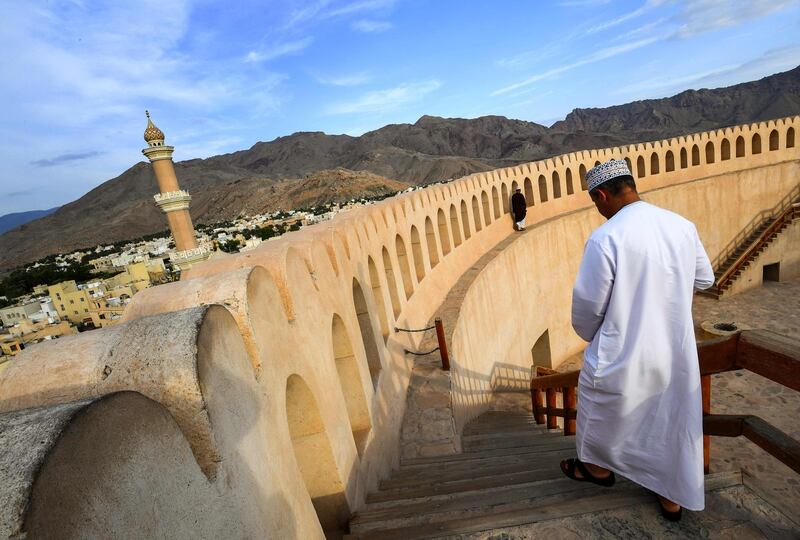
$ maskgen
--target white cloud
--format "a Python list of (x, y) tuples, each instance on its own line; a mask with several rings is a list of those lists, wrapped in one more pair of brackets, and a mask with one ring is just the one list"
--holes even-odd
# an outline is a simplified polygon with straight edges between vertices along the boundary
[(351, 24), (351, 28), (357, 31), (365, 33), (377, 33), (386, 31), (392, 28), (392, 24), (386, 21), (370, 20), (363, 19), (354, 22)]
[(336, 103), (327, 108), (327, 114), (346, 114), (388, 111), (412, 103), (418, 102), (426, 95), (440, 88), (442, 84), (436, 80), (407, 83), (401, 84), (392, 88), (368, 92), (351, 101)]
[(567, 0), (558, 3), (559, 6), (564, 7), (592, 7), (606, 5), (611, 2), (608, 0)]
[(258, 50), (249, 51), (245, 56), (245, 62), (255, 63), (269, 61), (284, 56), (298, 53), (309, 47), (314, 40), (310, 36), (302, 39), (278, 44)]
[(687, 0), (682, 5), (676, 18), (680, 24), (678, 36), (685, 37), (738, 25), (766, 16), (797, 4), (797, 0), (753, 0), (730, 2), (718, 0)]
[(363, 0), (347, 3), (337, 6), (330, 0), (318, 0), (318, 1), (291, 12), (285, 25), (284, 29), (292, 29), (321, 22), (326, 20), (376, 12), (383, 13), (391, 11), (397, 0)]
[(532, 84), (539, 81), (549, 79), (576, 68), (603, 60), (637, 49), (651, 44), (662, 39), (659, 37), (653, 37), (617, 46), (609, 47), (600, 50), (587, 56), (581, 60), (542, 72), (533, 75), (522, 81), (508, 85), (491, 93), (492, 96), (506, 94)]
[(586, 33), (590, 34), (595, 33), (609, 29), (640, 16), (652, 9), (664, 3), (664, 0), (647, 0), (644, 4), (635, 10), (618, 17), (609, 21), (599, 24), (588, 29)]
[(324, 85), (346, 87), (351, 87), (365, 84), (371, 80), (371, 77), (368, 72), (359, 72), (354, 74), (335, 76), (320, 76), (316, 77), (317, 81)]

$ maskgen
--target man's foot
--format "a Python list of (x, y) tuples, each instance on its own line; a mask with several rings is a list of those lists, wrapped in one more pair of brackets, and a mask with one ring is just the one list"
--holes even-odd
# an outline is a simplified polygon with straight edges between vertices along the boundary
[(681, 520), (682, 515), (682, 507), (678, 504), (671, 501), (659, 495), (657, 495), (662, 515), (667, 520), (676, 522)]
[(574, 480), (591, 482), (606, 487), (610, 487), (614, 485), (615, 481), (615, 477), (613, 472), (601, 467), (592, 464), (581, 462), (577, 457), (572, 459), (562, 460), (560, 466), (563, 473), (568, 477)]

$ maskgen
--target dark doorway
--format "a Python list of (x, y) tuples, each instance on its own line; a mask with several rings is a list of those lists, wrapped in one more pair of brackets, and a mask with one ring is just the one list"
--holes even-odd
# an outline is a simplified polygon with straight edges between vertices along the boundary
[(774, 264), (763, 265), (763, 274), (762, 281), (766, 282), (769, 281), (778, 282), (779, 280), (780, 263), (772, 263)]

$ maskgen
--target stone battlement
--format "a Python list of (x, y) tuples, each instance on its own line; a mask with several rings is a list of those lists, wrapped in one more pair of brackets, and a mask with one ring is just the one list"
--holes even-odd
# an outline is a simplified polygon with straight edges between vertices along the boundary
[[(799, 116), (622, 147), (576, 152), (536, 162), (471, 175), (346, 212), (331, 220), (265, 242), (254, 250), (200, 263), (184, 272), (181, 281), (144, 290), (133, 298), (120, 325), (38, 345), (21, 353), (0, 376), (0, 419), (23, 409), (56, 408), (69, 418), (54, 425), (33, 414), (26, 416), (41, 430), (59, 435), (47, 438), (50, 447), (13, 489), (17, 511), (4, 514), (0, 533), (47, 531), (55, 522), (39, 509), (51, 497), (63, 496), (62, 537), (73, 531), (124, 531), (132, 536), (174, 536), (182, 531), (198, 537), (253, 536), (319, 538), (364, 504), (364, 496), (398, 464), (400, 434), (413, 359), (403, 351), (420, 346), (420, 335), (398, 333), (393, 329), (425, 327), (458, 279), (514, 232), (508, 213), (509, 194), (519, 185), (528, 199), (528, 229), (484, 266), (465, 294), (451, 340), (453, 422), (457, 431), (486, 408), (497, 380), (514, 387), (529, 375), (532, 349), (545, 334), (553, 367), (584, 346), (569, 326), (569, 297), (585, 239), (601, 221), (582, 185), (586, 170), (610, 158), (628, 159), (643, 198), (692, 218), (712, 259), (759, 211), (772, 206), (795, 187), (800, 173)], [(110, 428), (98, 447), (112, 453), (106, 466), (72, 494), (57, 495), (51, 479), (86, 466), (79, 456), (97, 421), (132, 422), (136, 445), (114, 446), (125, 435)], [(164, 513), (155, 523), (134, 509), (128, 522), (116, 517), (100, 493), (111, 483), (128, 487), (135, 477)], [(134, 488), (126, 487), (114, 500), (140, 503)], [(180, 518), (188, 509), (198, 520), (197, 529)]]

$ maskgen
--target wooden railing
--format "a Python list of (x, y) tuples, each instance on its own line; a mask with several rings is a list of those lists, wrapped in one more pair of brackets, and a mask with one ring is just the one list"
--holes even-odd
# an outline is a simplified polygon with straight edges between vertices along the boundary
[[(711, 376), (716, 373), (744, 369), (800, 392), (800, 341), (764, 330), (750, 330), (729, 336), (701, 342), (698, 346), (702, 394), (704, 445), (704, 469), (708, 474), (710, 461), (710, 436), (733, 437), (744, 436), (800, 474), (800, 443), (757, 416), (747, 415), (711, 415)], [(548, 428), (557, 428), (557, 418), (566, 418), (564, 433), (569, 436), (575, 433), (576, 403), (576, 389), (580, 371), (550, 374), (539, 368), (530, 383), (534, 416), (538, 425), (547, 422)], [(556, 391), (563, 392), (563, 407), (557, 407)]]
[(720, 252), (711, 263), (715, 271), (720, 269), (723, 264), (732, 257), (736, 250), (747, 240), (752, 237), (756, 230), (764, 224), (766, 220), (774, 218), (784, 213), (792, 204), (800, 199), (800, 185), (798, 185), (792, 191), (782, 198), (780, 202), (771, 209), (763, 210), (752, 219)]

